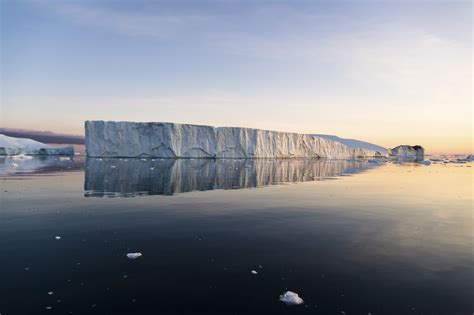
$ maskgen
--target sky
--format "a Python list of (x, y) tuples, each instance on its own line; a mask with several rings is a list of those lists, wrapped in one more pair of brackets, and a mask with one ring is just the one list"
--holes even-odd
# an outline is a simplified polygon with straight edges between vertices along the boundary
[(248, 127), (292, 132), (330, 134), (367, 141), (388, 147), (404, 144), (421, 144), (431, 153), (473, 153), (472, 66), (472, 31), (473, 9), (471, 1), (206, 1), (105, 1), (2, 0), (1, 5), (1, 92), (0, 123), (2, 127), (33, 129), (82, 135), (84, 120), (160, 121), (209, 125)]

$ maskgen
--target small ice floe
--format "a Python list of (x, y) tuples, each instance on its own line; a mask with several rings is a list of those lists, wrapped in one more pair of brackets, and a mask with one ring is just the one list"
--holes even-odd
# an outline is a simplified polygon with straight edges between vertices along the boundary
[(55, 293), (53, 291), (49, 291), (48, 294), (49, 295), (53, 295)]
[(116, 168), (116, 166), (115, 165), (111, 165), (110, 168)]
[(16, 156), (13, 156), (13, 159), (24, 160), (28, 160), (33, 159), (33, 157), (28, 155), (22, 154), (20, 154)]
[(47, 306), (45, 308), (48, 310), (50, 310), (54, 307), (50, 306)]
[(55, 236), (56, 241), (57, 240), (60, 240), (62, 238), (59, 236)]
[(301, 299), (297, 293), (290, 291), (286, 291), (282, 296), (281, 294), (279, 300), (283, 302), (288, 305), (299, 305), (305, 302)]
[(251, 270), (251, 273), (254, 275), (258, 274), (258, 272), (254, 270)]
[(126, 256), (130, 259), (136, 259), (142, 256), (142, 253), (138, 252), (134, 253), (128, 253)]

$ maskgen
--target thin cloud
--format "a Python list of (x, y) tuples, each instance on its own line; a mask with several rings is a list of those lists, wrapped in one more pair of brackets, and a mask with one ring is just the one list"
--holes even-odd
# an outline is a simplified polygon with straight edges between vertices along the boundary
[(206, 22), (209, 17), (201, 14), (187, 13), (176, 14), (151, 12), (138, 12), (124, 11), (111, 8), (100, 7), (89, 3), (85, 3), (58, 1), (32, 0), (30, 2), (40, 5), (52, 11), (58, 15), (69, 20), (82, 25), (96, 27), (123, 35), (130, 36), (145, 37), (168, 38), (176, 35), (182, 32), (190, 31)]

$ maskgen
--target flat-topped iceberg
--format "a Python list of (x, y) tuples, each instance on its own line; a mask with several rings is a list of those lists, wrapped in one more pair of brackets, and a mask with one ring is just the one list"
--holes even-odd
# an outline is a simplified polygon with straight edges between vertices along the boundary
[(66, 155), (74, 155), (74, 149), (72, 146), (62, 147), (54, 147), (31, 139), (25, 138), (19, 138), (11, 137), (1, 134), (0, 135), (0, 155)]
[(142, 123), (138, 122), (85, 121), (85, 142), (87, 155), (93, 157), (149, 157), (172, 158), (328, 158), (341, 159), (363, 157), (386, 156), (383, 152), (361, 148), (351, 148), (340, 142), (312, 135), (283, 132), (246, 128), (230, 127), (218, 127), (184, 124), (153, 122)]

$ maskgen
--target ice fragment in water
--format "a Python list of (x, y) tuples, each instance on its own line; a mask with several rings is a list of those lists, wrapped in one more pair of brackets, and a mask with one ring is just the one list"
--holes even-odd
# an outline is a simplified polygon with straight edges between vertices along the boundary
[(55, 292), (52, 291), (48, 292), (48, 295), (53, 295), (54, 293)]
[(55, 236), (56, 241), (57, 240), (60, 240), (62, 238), (59, 236)]
[(253, 270), (251, 270), (251, 273), (255, 275), (256, 273), (257, 275), (257, 271)]
[(280, 295), (280, 301), (281, 301), (288, 305), (299, 305), (303, 303), (304, 302), (303, 299), (300, 298), (297, 293), (291, 291), (287, 291), (282, 295)]
[(127, 256), (129, 259), (136, 259), (142, 256), (142, 253), (138, 252), (136, 253), (128, 253)]

